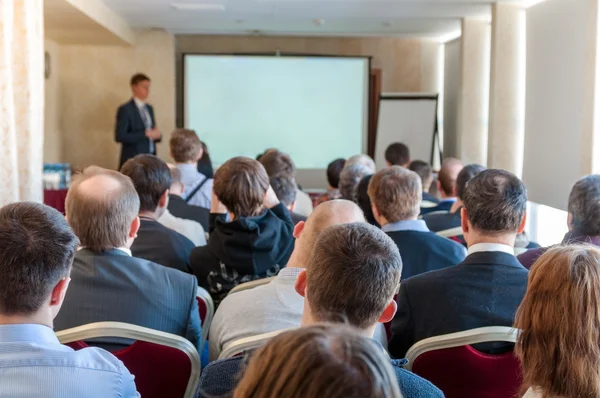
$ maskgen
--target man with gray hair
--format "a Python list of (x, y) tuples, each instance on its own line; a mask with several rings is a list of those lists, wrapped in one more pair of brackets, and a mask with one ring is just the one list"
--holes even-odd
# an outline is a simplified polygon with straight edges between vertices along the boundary
[(55, 330), (61, 330), (96, 322), (111, 321), (124, 322), (186, 337), (199, 348), (201, 340), (201, 327), (196, 296), (198, 283), (196, 277), (140, 258), (133, 257), (130, 249), (140, 227), (139, 211), (140, 199), (131, 179), (121, 173), (92, 166), (74, 178), (66, 199), (66, 214), (69, 223), (81, 242), (81, 249), (76, 252), (71, 275), (71, 283), (61, 311), (55, 321)]
[[(512, 326), (515, 313), (525, 293), (527, 285), (528, 271), (518, 261), (514, 255), (514, 244), (517, 234), (523, 231), (526, 219), (527, 192), (524, 185), (515, 175), (503, 170), (490, 169), (480, 172), (466, 185), (461, 212), (463, 235), (468, 247), (467, 257), (463, 262), (455, 266), (419, 275), (402, 282), (398, 296), (398, 311), (392, 323), (392, 338), (389, 345), (390, 355), (401, 359), (413, 344), (426, 338), (488, 326)], [(481, 351), (493, 354), (513, 350), (505, 343), (487, 343), (475, 348)]]
[(368, 191), (374, 216), (384, 232), (388, 234), (397, 245), (403, 260), (402, 278), (406, 279), (425, 272), (441, 269), (455, 265), (463, 261), (466, 254), (464, 247), (457, 243), (431, 232), (423, 220), (418, 220), (422, 191), (421, 179), (416, 173), (400, 166), (391, 166), (376, 173), (370, 181)]
[(343, 199), (349, 200), (357, 203), (357, 189), (358, 185), (363, 178), (374, 173), (374, 169), (361, 163), (353, 163), (349, 165), (347, 161), (346, 165), (340, 174), (339, 187), (340, 193)]
[[(596, 246), (600, 246), (600, 175), (589, 175), (582, 178), (575, 183), (570, 193), (568, 203), (568, 212), (567, 223), (569, 231), (565, 236), (562, 242), (563, 244), (578, 243), (583, 242), (592, 244)], [(532, 249), (518, 256), (519, 260), (523, 266), (529, 269), (533, 264), (548, 248)]]

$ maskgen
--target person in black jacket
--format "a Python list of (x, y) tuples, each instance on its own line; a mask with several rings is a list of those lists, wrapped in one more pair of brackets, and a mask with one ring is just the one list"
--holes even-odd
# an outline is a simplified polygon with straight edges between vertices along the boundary
[(174, 166), (169, 166), (171, 177), (171, 186), (169, 194), (168, 210), (172, 215), (176, 217), (194, 221), (200, 223), (205, 231), (209, 231), (209, 218), (210, 210), (206, 208), (188, 204), (182, 197), (184, 190), (184, 186), (181, 179), (181, 171)]
[[(293, 231), (294, 226), (287, 209), (278, 199), (269, 183), (269, 178), (264, 168), (258, 161), (244, 157), (237, 157), (229, 160), (216, 171), (213, 189), (209, 230), (210, 236), (206, 246), (196, 248), (191, 252), (190, 260), (193, 271), (198, 278), (199, 284), (210, 292), (217, 306), (233, 287), (244, 282), (276, 275), (279, 270), (286, 265), (294, 246)], [(230, 221), (226, 221), (227, 214)]]

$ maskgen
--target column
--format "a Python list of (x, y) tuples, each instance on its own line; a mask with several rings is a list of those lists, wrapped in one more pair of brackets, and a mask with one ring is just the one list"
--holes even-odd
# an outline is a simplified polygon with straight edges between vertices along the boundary
[(525, 83), (525, 34), (524, 11), (520, 5), (497, 3), (492, 5), (491, 49), (490, 91), (488, 147), (488, 166), (492, 168), (501, 168), (512, 172), (519, 176), (522, 174), (524, 137)]
[(44, 90), (44, 42), (43, 19), (43, 0), (21, 0), (17, 1), (0, 1), (0, 187), (0, 206), (12, 202), (26, 200), (41, 201), (43, 197), (42, 184), (43, 152)]
[(490, 63), (490, 39), (491, 31), (489, 22), (472, 18), (465, 18), (462, 22), (461, 57), (461, 69), (460, 74), (461, 84), (458, 102), (458, 154), (465, 164), (470, 163), (487, 164), (487, 148)]

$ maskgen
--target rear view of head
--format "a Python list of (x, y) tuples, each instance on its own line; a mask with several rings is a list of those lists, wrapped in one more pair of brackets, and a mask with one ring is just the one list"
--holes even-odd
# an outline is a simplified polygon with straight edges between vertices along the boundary
[(370, 198), (368, 194), (368, 188), (373, 175), (369, 175), (362, 178), (358, 185), (356, 189), (356, 200), (358, 205), (363, 212), (368, 223), (376, 226), (380, 226), (375, 218), (372, 208), (372, 203)]
[(118, 172), (91, 166), (86, 169), (74, 178), (68, 193), (66, 201), (66, 213), (68, 221), (84, 247), (95, 252), (102, 252), (116, 248), (130, 246), (139, 227), (138, 213), (140, 208), (140, 200), (131, 179)]
[(277, 177), (272, 177), (270, 180), (270, 184), (277, 197), (288, 209), (288, 210), (293, 211), (296, 199), (297, 193), (297, 186), (294, 178), (289, 176), (282, 175)]
[(140, 213), (154, 213), (158, 219), (168, 204), (168, 194), (171, 183), (171, 178), (168, 166), (160, 159), (153, 155), (142, 154), (128, 160), (121, 168), (120, 172), (132, 180), (140, 200)]
[(3, 282), (0, 291), (0, 318), (4, 322), (8, 318), (31, 319), (21, 323), (42, 323), (52, 327), (52, 320), (60, 309), (69, 281), (69, 276), (75, 252), (79, 243), (77, 238), (62, 215), (54, 209), (41, 204), (30, 202), (22, 202), (3, 206), (0, 211), (0, 278)]
[(373, 210), (376, 219), (382, 225), (393, 222), (416, 219), (420, 212), (420, 205), (422, 197), (422, 187), (420, 177), (414, 172), (399, 166), (393, 166), (382, 170), (375, 174), (369, 185), (369, 196), (372, 202)]
[(346, 165), (340, 174), (339, 189), (341, 196), (345, 199), (353, 201), (357, 201), (356, 190), (359, 183), (364, 177), (374, 173), (374, 169), (359, 163)]
[(306, 269), (299, 274), (296, 284), (296, 291), (305, 297), (303, 324), (309, 324), (317, 322), (347, 322), (352, 326), (363, 330), (365, 335), (372, 335), (377, 322), (386, 322), (392, 319), (396, 310), (396, 303), (393, 298), (400, 281), (402, 264), (398, 248), (391, 239), (380, 229), (365, 223), (353, 223), (332, 226), (323, 231), (315, 245)]
[(213, 189), (215, 194), (219, 200), (233, 215), (237, 219), (241, 217), (248, 217), (260, 215), (264, 210), (263, 204), (265, 195), (269, 187), (269, 177), (263, 166), (257, 161), (253, 159), (245, 157), (235, 157), (224, 163), (215, 173)]
[(340, 174), (345, 165), (346, 159), (340, 158), (335, 160), (328, 165), (327, 172), (327, 178), (330, 188), (337, 189), (339, 186)]
[(426, 162), (419, 160), (414, 160), (409, 164), (408, 169), (416, 173), (421, 178), (422, 188), (424, 192), (428, 192), (430, 188), (433, 181), (433, 171), (431, 166)]
[(600, 236), (600, 175), (589, 175), (578, 180), (574, 185), (570, 193), (568, 205), (569, 218), (568, 222), (570, 230), (588, 236)]
[(463, 167), (462, 163), (458, 159), (452, 158), (446, 158), (442, 163), (440, 170), (438, 174), (438, 189), (442, 198), (448, 198), (456, 196), (456, 181), (459, 174)]
[(389, 145), (385, 152), (385, 158), (388, 166), (398, 166), (407, 167), (410, 162), (410, 150), (405, 144), (396, 142)]
[(516, 314), (515, 326), (521, 330), (515, 350), (523, 366), (524, 385), (538, 387), (543, 397), (600, 397), (600, 309), (600, 250), (590, 245), (570, 245), (551, 248), (536, 261), (529, 275), (527, 292)]
[(468, 245), (475, 244), (474, 240), (480, 240), (493, 241), (497, 238), (513, 246), (516, 235), (524, 230), (525, 222), (525, 216), (527, 200), (527, 192), (523, 183), (513, 174), (505, 170), (489, 169), (481, 172), (471, 179), (465, 189), (461, 216), (464, 235)]
[(317, 397), (340, 398), (402, 398), (397, 381), (388, 359), (374, 341), (359, 334), (349, 327), (318, 324), (279, 334), (254, 354), (234, 394), (234, 398), (294, 398)]
[(176, 129), (172, 134), (169, 142), (171, 154), (176, 163), (195, 163), (203, 156), (203, 145), (194, 130), (184, 129)]
[(290, 156), (276, 149), (268, 149), (265, 153), (260, 156), (259, 161), (264, 167), (269, 177), (276, 177), (281, 175), (294, 177), (296, 172), (296, 168)]
[(358, 164), (362, 165), (366, 167), (370, 170), (370, 174), (374, 174), (376, 171), (376, 166), (374, 160), (370, 156), (363, 154), (359, 154), (351, 157), (345, 162), (344, 167), (347, 167)]
[(459, 199), (462, 200), (464, 199), (464, 193), (468, 182), (475, 176), (486, 169), (485, 167), (477, 164), (471, 164), (464, 167), (460, 172), (456, 180), (456, 194)]

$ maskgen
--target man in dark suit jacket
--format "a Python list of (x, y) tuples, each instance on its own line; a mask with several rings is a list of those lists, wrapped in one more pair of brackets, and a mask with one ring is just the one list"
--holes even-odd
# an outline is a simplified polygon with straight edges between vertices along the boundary
[(156, 154), (156, 148), (155, 144), (161, 141), (161, 135), (156, 125), (153, 107), (146, 102), (149, 93), (150, 83), (149, 77), (143, 74), (137, 74), (132, 77), (130, 82), (134, 98), (119, 107), (116, 115), (115, 140), (123, 145), (122, 146), (119, 168), (129, 159), (139, 154)]
[[(522, 182), (511, 173), (501, 170), (486, 170), (474, 177), (466, 187), (462, 215), (462, 225), (464, 236), (469, 246), (467, 258), (459, 265), (413, 277), (402, 282), (397, 300), (398, 311), (392, 323), (392, 337), (388, 349), (393, 357), (402, 358), (413, 344), (426, 338), (488, 326), (512, 326), (515, 313), (526, 291), (528, 272), (516, 259), (513, 247), (516, 235), (524, 229), (527, 198), (526, 190)], [(490, 343), (475, 348), (488, 353), (504, 352), (513, 348), (502, 343)]]
[(184, 190), (184, 186), (181, 180), (181, 171), (176, 167), (171, 165), (169, 166), (171, 177), (171, 185), (169, 195), (168, 209), (171, 214), (176, 217), (199, 222), (207, 233), (209, 230), (209, 220), (210, 210), (202, 207), (188, 204), (182, 197)]
[(138, 155), (125, 163), (121, 169), (121, 173), (127, 176), (132, 180), (139, 197), (140, 203), (139, 217), (140, 221), (140, 228), (131, 248), (133, 255), (159, 264), (185, 272), (191, 273), (189, 257), (194, 245), (188, 238), (166, 227), (157, 221), (164, 212), (168, 205), (171, 178), (169, 168), (164, 162), (154, 155)]
[[(82, 247), (76, 254), (70, 277), (71, 283), (61, 311), (54, 324), (57, 331), (94, 322), (109, 321), (125, 322), (174, 334), (188, 338), (198, 349), (201, 342), (201, 327), (197, 300), (197, 279), (193, 276), (140, 258), (132, 257), (130, 249), (140, 225), (138, 214), (140, 200), (131, 180), (120, 173), (91, 166), (74, 180), (67, 197), (66, 204), (68, 220), (74, 231), (80, 238)], [(104, 342), (116, 343), (113, 339)]]
[(420, 177), (423, 191), (422, 194), (421, 208), (428, 209), (432, 207), (435, 207), (439, 204), (440, 200), (436, 197), (430, 194), (429, 191), (433, 182), (433, 171), (431, 166), (429, 163), (419, 160), (414, 160), (408, 165), (408, 169), (416, 173)]
[(399, 166), (392, 166), (377, 172), (370, 181), (368, 192), (371, 200), (374, 217), (381, 226), (383, 231), (387, 233), (397, 245), (403, 260), (402, 280), (428, 271), (437, 270), (456, 265), (465, 259), (466, 251), (461, 245), (446, 238), (441, 237), (429, 231), (424, 221), (417, 219), (420, 211), (422, 188), (420, 177), (414, 172)]
[(435, 207), (422, 208), (421, 214), (423, 215), (435, 212), (449, 212), (456, 201), (456, 184), (457, 176), (463, 168), (462, 164), (458, 159), (450, 158), (446, 158), (443, 162), (438, 174), (437, 185), (437, 189), (441, 197), (441, 199)]

